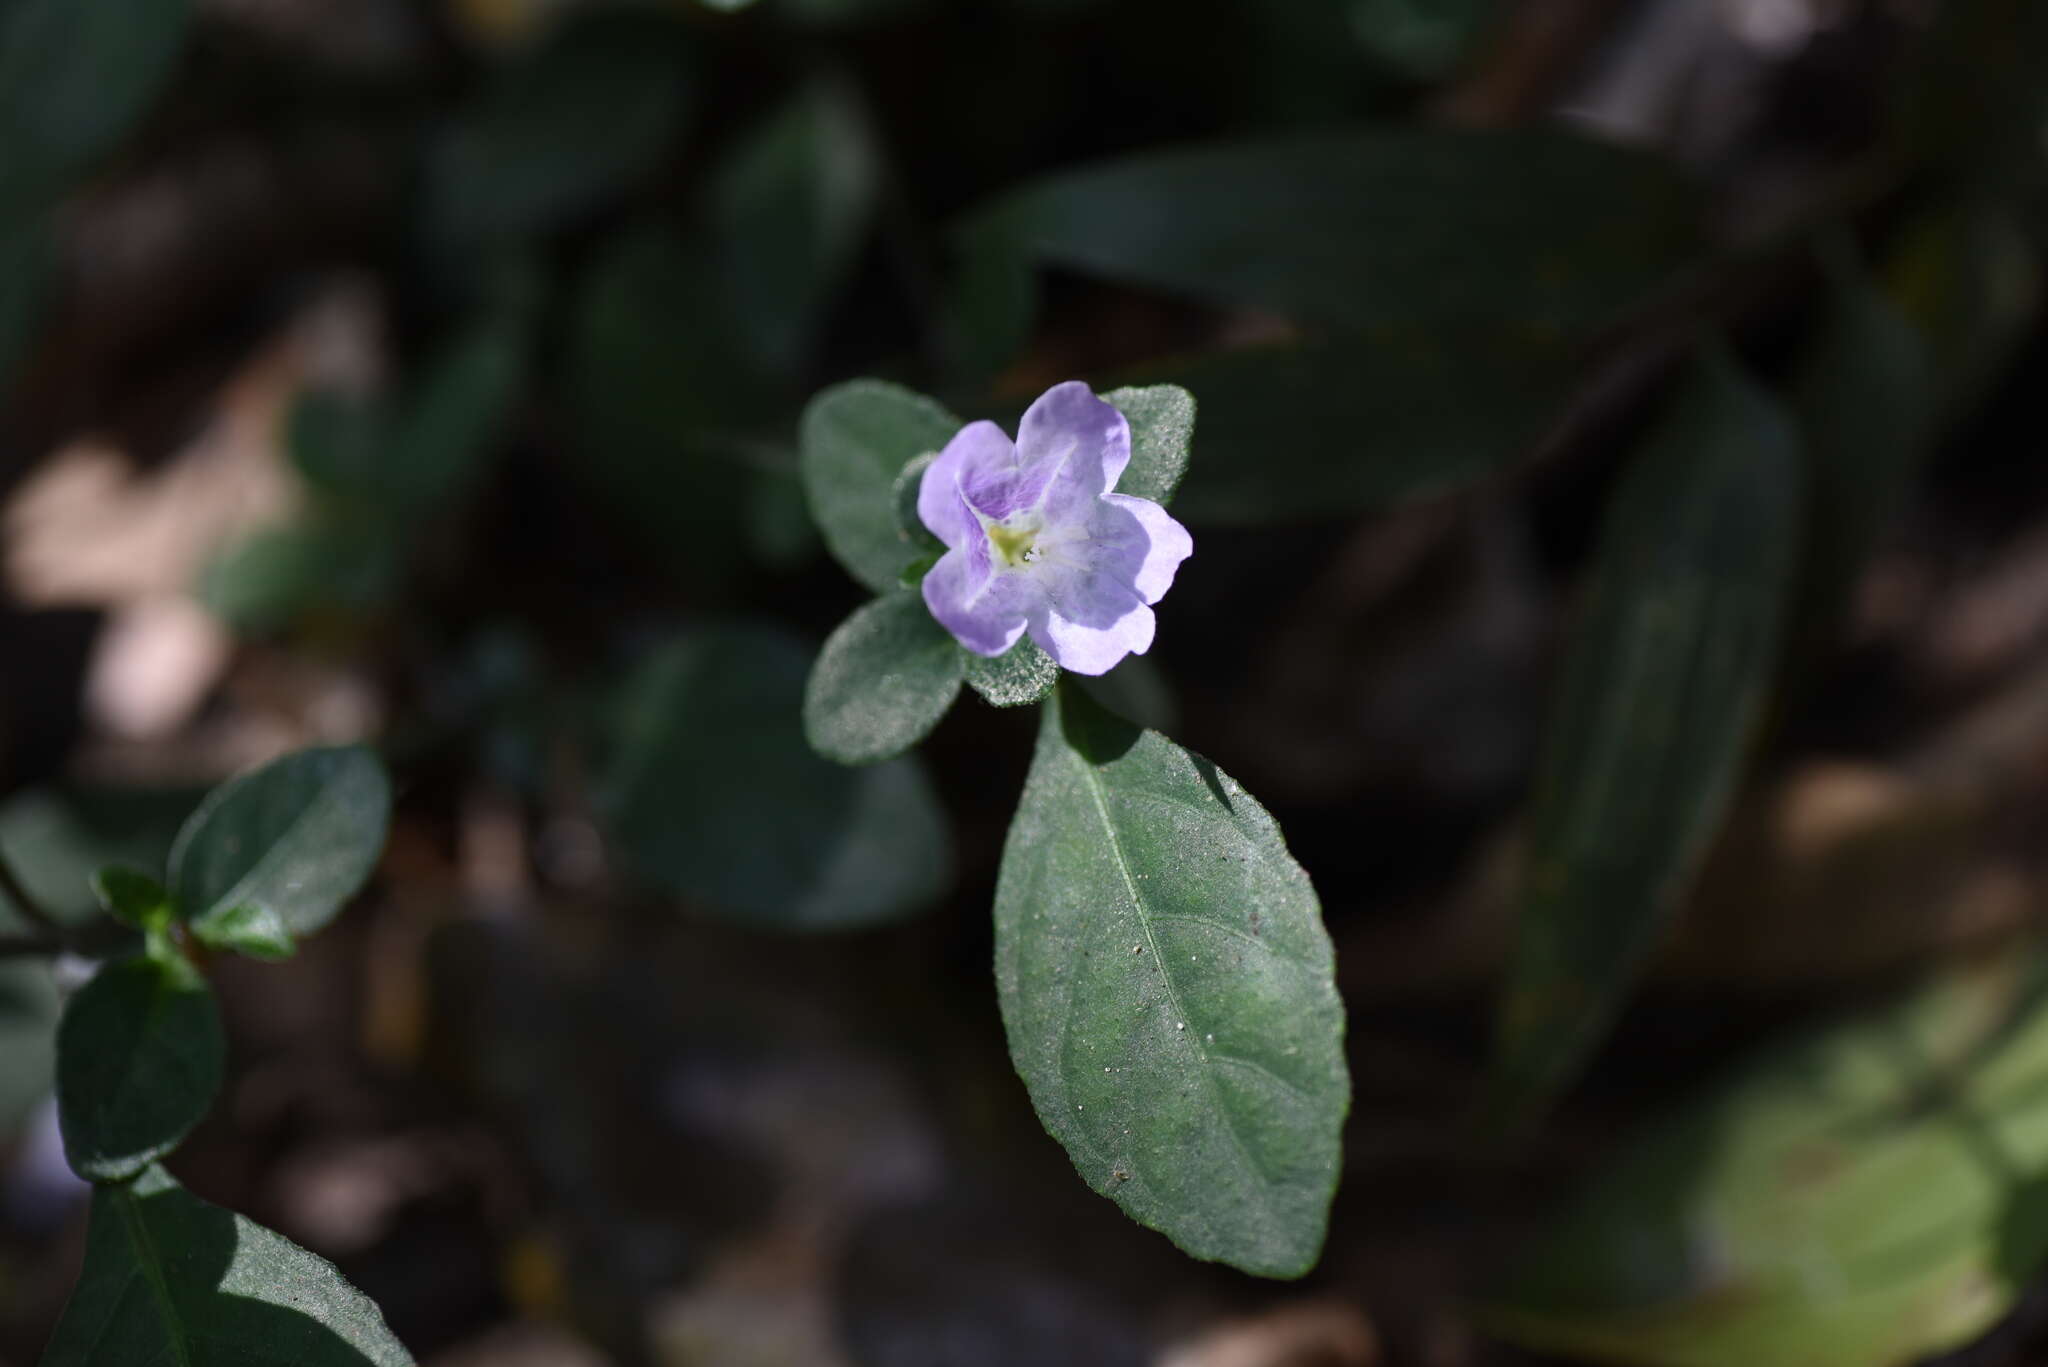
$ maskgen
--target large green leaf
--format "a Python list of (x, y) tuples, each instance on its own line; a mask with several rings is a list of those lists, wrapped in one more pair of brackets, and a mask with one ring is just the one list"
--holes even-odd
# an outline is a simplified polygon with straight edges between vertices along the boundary
[(254, 1222), (195, 1198), (160, 1168), (152, 1168), (130, 1183), (99, 1188), (94, 1195), (83, 1273), (42, 1360), (42, 1367), (134, 1367), (156, 1363), (186, 1367), (410, 1367), (412, 1358), (390, 1332), (376, 1306), (346, 1282), (331, 1264)]
[(804, 701), (804, 729), (812, 747), (826, 757), (848, 764), (864, 764), (898, 755), (920, 741), (943, 717), (959, 692), (964, 672), (964, 652), (932, 616), (917, 589), (905, 589), (870, 601), (847, 619), (826, 642), (811, 670)]
[(18, 212), (61, 191), (65, 183), (115, 146), (154, 100), (176, 66), (192, 13), (189, 0), (100, 0), (86, 5), (70, 0), (13, 0), (0, 8), (0, 128), (6, 129), (7, 154), (0, 161), (0, 217)]
[(566, 26), (545, 45), (509, 66), (444, 134), (431, 159), (428, 202), (434, 223), (446, 234), (518, 237), (552, 228), (600, 203), (655, 168), (679, 132), (687, 106), (689, 71), (679, 26), (654, 14), (601, 13)]
[(1608, 319), (1689, 259), (1698, 244), (1695, 196), (1664, 164), (1650, 155), (1554, 131), (1483, 132), (1406, 128), (1273, 138), (1148, 154), (1059, 175), (1011, 194), (972, 217), (964, 232), (973, 252), (1001, 244), (1040, 261), (1232, 305), (1264, 308), (1336, 328), (1525, 324), (1577, 330)]
[(1499, 1333), (1544, 1351), (1656, 1367), (1890, 1367), (1956, 1349), (1990, 1328), (2038, 1279), (2048, 1233), (2048, 968), (2034, 952), (1960, 972), (1874, 1014), (1785, 1042), (1626, 1146), (1524, 1254), (1484, 1316)]
[(899, 526), (893, 492), (898, 473), (914, 457), (941, 449), (960, 429), (962, 422), (934, 401), (900, 386), (877, 380), (856, 380), (821, 391), (806, 408), (801, 423), (801, 470), (811, 511), (831, 552), (856, 579), (874, 592), (885, 593), (897, 587), (900, 576), (916, 557), (919, 549)]
[(217, 1005), (205, 980), (181, 956), (168, 954), (139, 956), (105, 967), (67, 1002), (57, 1036), (57, 1087), (60, 1121), (68, 1162), (80, 1176), (97, 1181), (128, 1179), (177, 1146), (206, 1113), (222, 1081), (225, 1047)]
[(944, 819), (922, 769), (907, 757), (856, 770), (821, 760), (805, 741), (801, 719), (810, 652), (782, 633), (749, 625), (700, 631), (664, 647), (639, 666), (624, 686), (605, 803), (611, 832), (631, 866), (651, 883), (745, 924), (775, 929), (827, 930), (881, 923), (920, 910), (935, 900), (950, 879), (950, 849)]
[(1610, 501), (1583, 612), (1569, 643), (1551, 715), (1534, 798), (1519, 946), (1503, 999), (1493, 1096), (1504, 1118), (1523, 1119), (1569, 1080), (1597, 1039), (1694, 872), (1738, 778), (1772, 673), (1800, 524), (1800, 451), (1791, 425), (1772, 401), (1717, 352), (1696, 361)]
[(247, 908), (270, 912), (291, 935), (302, 937), (322, 928), (364, 884), (380, 858), (390, 817), (391, 789), (380, 759), (365, 746), (348, 746), (297, 751), (214, 789), (186, 822), (170, 854), (170, 882), (183, 916), (200, 925)]
[(35, 1104), (48, 1094), (53, 1079), (54, 1033), (60, 1012), (56, 988), (46, 963), (22, 960), (0, 963), (0, 1143), (9, 1138)]
[(1061, 688), (1047, 705), (1032, 768), (1004, 851), (995, 904), (997, 986), (1013, 1059), (1042, 1121), (1092, 1187), (1193, 1255), (1268, 1276), (1298, 1276), (1317, 1261), (1340, 1165), (1339, 1135), (1349, 1100), (1333, 954), (1312, 888), (1268, 814), (1231, 779), (1161, 736), (1114, 718), (1074, 688)]

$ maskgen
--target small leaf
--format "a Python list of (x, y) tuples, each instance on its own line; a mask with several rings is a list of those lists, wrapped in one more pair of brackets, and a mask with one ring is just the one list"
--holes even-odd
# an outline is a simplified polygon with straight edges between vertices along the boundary
[(943, 718), (959, 691), (965, 668), (963, 654), (948, 632), (935, 621), (918, 591), (901, 590), (869, 602), (849, 617), (826, 642), (811, 670), (804, 701), (805, 736), (818, 753), (845, 764), (866, 764), (898, 755), (917, 743)]
[(124, 864), (105, 864), (92, 875), (92, 892), (108, 915), (140, 930), (167, 921), (170, 915), (171, 894), (164, 889), (164, 885), (139, 869), (132, 869)]
[(353, 746), (297, 751), (214, 789), (186, 822), (170, 855), (170, 879), (182, 915), (197, 924), (238, 908), (271, 913), (292, 936), (305, 937), (323, 927), (364, 884), (380, 858), (390, 817), (391, 791), (382, 764), (368, 747)]
[(60, 1123), (67, 1159), (78, 1175), (96, 1181), (124, 1180), (176, 1147), (206, 1113), (222, 1081), (225, 1047), (218, 1011), (208, 984), (183, 958), (174, 954), (141, 956), (105, 967), (67, 1002), (57, 1037), (57, 1084)]
[(1141, 387), (1127, 387), (1104, 394), (1103, 399), (1124, 414), (1131, 427), (1132, 445), (1131, 461), (1115, 485), (1115, 491), (1169, 505), (1188, 467), (1196, 413), (1194, 397), (1178, 385), (1164, 384)]
[(1042, 648), (1026, 636), (1001, 656), (990, 658), (966, 652), (966, 681), (986, 701), (996, 707), (1014, 707), (1028, 705), (1044, 700), (1059, 680), (1060, 668)]
[(1112, 717), (1074, 689), (1061, 689), (1047, 706), (1029, 778), (1005, 847), (995, 902), (997, 985), (1012, 1055), (1041, 1119), (1091, 1186), (1192, 1255), (1268, 1276), (1299, 1277), (1318, 1259), (1340, 1163), (1339, 1136), (1349, 1100), (1333, 954), (1314, 891), (1269, 816), (1234, 781), (1164, 738)]
[(810, 507), (829, 549), (854, 578), (879, 595), (896, 587), (900, 573), (922, 552), (897, 525), (896, 477), (913, 458), (943, 448), (962, 427), (961, 421), (932, 400), (896, 385), (874, 380), (856, 380), (821, 391), (807, 406), (801, 424), (801, 470)]
[(295, 939), (274, 909), (239, 905), (220, 907), (191, 923), (192, 934), (202, 943), (212, 948), (237, 952), (259, 960), (278, 961), (291, 957), (296, 951)]
[(921, 910), (937, 899), (951, 877), (950, 841), (945, 822), (923, 770), (908, 756), (855, 771), (818, 758), (804, 739), (802, 716), (810, 651), (780, 632), (747, 625), (695, 632), (655, 653), (636, 668), (623, 686), (604, 807), (610, 832), (630, 865), (649, 882), (744, 924), (782, 930), (833, 930), (880, 924)]
[(1569, 645), (1553, 705), (1534, 798), (1518, 952), (1505, 987), (1492, 1094), (1505, 1123), (1525, 1121), (1570, 1079), (1597, 1040), (1694, 873), (1738, 779), (1772, 674), (1800, 525), (1800, 454), (1795, 434), (1779, 408), (1723, 357), (1697, 361), (1608, 504), (1587, 601)]
[(1549, 1355), (1659, 1367), (1885, 1367), (1948, 1355), (1988, 1331), (2037, 1282), (2048, 1243), (2048, 1107), (2048, 963), (2026, 951), (1956, 972), (1878, 1010), (1774, 1044), (1734, 1074), (1622, 1144), (1520, 1257), (1483, 1306), (1482, 1321), (1494, 1333)]
[(60, 1013), (58, 993), (48, 964), (27, 960), (0, 963), (0, 1144), (12, 1136), (32, 1108), (49, 1093), (54, 1074), (54, 1032)]
[(343, 1279), (334, 1266), (258, 1224), (192, 1196), (160, 1167), (152, 1167), (131, 1182), (98, 1188), (94, 1193), (83, 1272), (47, 1349), (40, 1367), (133, 1367), (146, 1362), (205, 1367), (231, 1363), (290, 1363), (294, 1367), (411, 1367), (412, 1359), (386, 1326), (377, 1306)]

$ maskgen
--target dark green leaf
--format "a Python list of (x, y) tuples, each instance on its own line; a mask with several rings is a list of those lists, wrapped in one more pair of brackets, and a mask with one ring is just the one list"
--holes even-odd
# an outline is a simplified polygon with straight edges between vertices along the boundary
[(1171, 383), (1141, 387), (1127, 387), (1104, 394), (1103, 399), (1121, 411), (1131, 426), (1132, 448), (1131, 460), (1115, 486), (1114, 491), (1168, 505), (1188, 468), (1196, 414), (1194, 397), (1185, 389)]
[(897, 588), (899, 575), (921, 550), (898, 526), (895, 481), (912, 458), (941, 449), (961, 428), (962, 422), (930, 399), (898, 386), (877, 380), (856, 380), (821, 391), (807, 406), (801, 424), (801, 469), (811, 510), (829, 549), (854, 578), (878, 594)]
[(950, 380), (963, 389), (982, 390), (1021, 353), (1030, 338), (1038, 307), (1037, 285), (1030, 261), (999, 238), (985, 243), (963, 242), (959, 261), (942, 298), (937, 322)]
[(915, 457), (904, 465), (894, 481), (893, 492), (898, 530), (919, 552), (936, 557), (944, 551), (944, 546), (923, 523), (917, 511), (917, 503), (924, 473), (937, 458), (937, 451), (931, 451)]
[(191, 922), (192, 933), (198, 940), (211, 948), (236, 952), (258, 959), (276, 961), (291, 957), (296, 952), (296, 941), (276, 911), (268, 907), (233, 905), (219, 908)]
[(986, 701), (997, 708), (1023, 706), (1041, 701), (1050, 693), (1060, 676), (1060, 668), (1042, 648), (1025, 635), (1004, 655), (992, 659), (969, 653), (966, 659), (966, 681)]
[(744, 923), (774, 929), (827, 930), (881, 923), (919, 910), (936, 900), (951, 876), (947, 828), (922, 770), (908, 757), (854, 771), (820, 759), (805, 741), (801, 718), (810, 651), (777, 631), (737, 626), (700, 632), (662, 649), (637, 668), (625, 686), (605, 804), (611, 832), (632, 866), (648, 881)]
[(806, 88), (748, 136), (713, 177), (709, 190), (711, 233), (738, 328), (732, 340), (752, 345), (758, 364), (771, 371), (797, 368), (809, 361), (832, 297), (870, 230), (879, 186), (876, 158), (862, 115), (848, 91), (827, 82)]
[(11, 390), (17, 370), (29, 353), (42, 319), (44, 304), (52, 283), (53, 267), (49, 240), (40, 218), (33, 218), (12, 225), (0, 220), (0, 402), (4, 402)]
[(1584, 609), (1570, 641), (1552, 709), (1534, 799), (1520, 938), (1501, 1013), (1492, 1100), (1512, 1122), (1527, 1118), (1569, 1081), (1604, 1029), (1642, 959), (1686, 889), (1736, 784), (1776, 663), (1776, 649), (1800, 527), (1800, 454), (1795, 433), (1777, 406), (1723, 357), (1711, 355), (1696, 362), (1610, 500)]
[(303, 393), (292, 406), (286, 422), (286, 442), (295, 466), (309, 483), (327, 492), (361, 494), (377, 478), (380, 449), (388, 439), (384, 417), (376, 405), (366, 400), (334, 392), (317, 390)]
[(943, 718), (957, 696), (964, 673), (964, 653), (932, 616), (919, 592), (906, 589), (872, 600), (849, 617), (826, 642), (811, 670), (804, 701), (805, 733), (812, 747), (824, 756), (848, 764), (865, 764), (899, 755), (917, 743)]
[(297, 525), (264, 529), (235, 544), (203, 570), (198, 595), (208, 609), (237, 631), (253, 634), (285, 630), (323, 612), (358, 617), (388, 601), (402, 583), (404, 545), (394, 524), (382, 518), (338, 514), (314, 517)]
[(206, 981), (180, 956), (171, 953), (141, 956), (105, 967), (67, 1002), (57, 1036), (57, 1086), (60, 1122), (68, 1162), (79, 1175), (95, 1181), (125, 1180), (176, 1147), (206, 1113), (222, 1081), (225, 1047), (218, 1011)]
[(214, 789), (185, 824), (170, 854), (170, 879), (182, 915), (197, 923), (239, 907), (271, 913), (291, 935), (303, 937), (323, 927), (364, 884), (381, 856), (390, 814), (391, 790), (381, 762), (368, 747), (352, 746), (297, 751)]
[(391, 443), (374, 486), (358, 491), (385, 507), (409, 513), (430, 510), (456, 497), (473, 484), (519, 390), (526, 338), (517, 318), (508, 311), (481, 320), (451, 342), (430, 364), (422, 384), (412, 395), (390, 434)]
[(1526, 325), (1578, 331), (1606, 321), (1689, 260), (1698, 245), (1696, 196), (1662, 162), (1647, 154), (1548, 130), (1476, 131), (1405, 128), (1218, 144), (1143, 156), (1063, 174), (1011, 194), (975, 216), (965, 232), (977, 251), (1004, 243), (1036, 260), (1232, 305), (1273, 309), (1295, 318), (1339, 328)]
[[(34, 899), (61, 920), (72, 923), (89, 922), (103, 913), (90, 881), (96, 869), (115, 862), (146, 868), (163, 868), (180, 824), (201, 796), (197, 790), (182, 789), (26, 790), (0, 805), (0, 846)], [(6, 900), (0, 897), (0, 929), (24, 930)]]
[(1061, 689), (1047, 706), (1032, 769), (1005, 847), (996, 899), (996, 977), (1011, 1053), (1040, 1117), (1090, 1185), (1191, 1254), (1267, 1276), (1299, 1276), (1319, 1255), (1340, 1163), (1339, 1136), (1350, 1099), (1333, 957), (1314, 892), (1270, 817), (1234, 781), (1164, 738), (1114, 718), (1074, 689)]
[(613, 13), (571, 23), (542, 47), (505, 70), (481, 100), (463, 112), (435, 150), (427, 196), (434, 223), (453, 236), (523, 236), (556, 227), (609, 199), (656, 167), (681, 129), (690, 86), (679, 26), (655, 15)]
[(1523, 1255), (1485, 1309), (1484, 1320), (1495, 1332), (1549, 1354), (1659, 1367), (1887, 1367), (1953, 1352), (1991, 1328), (2037, 1280), (2048, 1243), (2048, 997), (2048, 969), (2037, 954), (2017, 954), (1959, 973), (1869, 1015), (1786, 1041), (1625, 1145)]
[(48, 1094), (53, 1080), (54, 1050), (53, 1038), (59, 1015), (59, 997), (47, 964), (38, 961), (0, 962), (0, 1143), (11, 1136), (32, 1108)]
[(163, 88), (182, 51), (191, 11), (189, 0), (100, 0), (86, 5), (70, 0), (13, 0), (0, 8), (0, 128), (6, 128), (7, 153), (0, 161), (0, 218), (59, 194), (65, 184), (109, 151), (125, 136)]
[(148, 1362), (200, 1367), (410, 1367), (412, 1359), (386, 1326), (376, 1306), (346, 1282), (332, 1265), (260, 1225), (191, 1196), (160, 1168), (152, 1168), (130, 1183), (99, 1188), (94, 1194), (84, 1269), (40, 1367), (137, 1367)]
[(108, 864), (95, 871), (91, 879), (93, 891), (103, 909), (115, 918), (139, 929), (167, 922), (171, 910), (169, 893), (154, 877), (121, 864)]

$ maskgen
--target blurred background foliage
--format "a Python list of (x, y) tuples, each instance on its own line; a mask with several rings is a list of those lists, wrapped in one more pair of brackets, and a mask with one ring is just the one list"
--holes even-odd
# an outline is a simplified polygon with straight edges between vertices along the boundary
[[(226, 1100), (172, 1165), (184, 1183), (337, 1260), (427, 1364), (1077, 1364), (2022, 1363), (2048, 1352), (2048, 1018), (2038, 943), (2048, 771), (2048, 486), (2040, 271), (2048, 235), (2048, 6), (1995, 0), (0, 0), (1, 847), (50, 906), (87, 917), (85, 873), (112, 858), (156, 867), (195, 790), (296, 744), (377, 740), (401, 798), (382, 874), (356, 910), (286, 967), (216, 966), (231, 1047)], [(988, 977), (993, 869), (1031, 745), (1028, 716), (962, 705), (919, 755), (856, 771), (814, 757), (798, 721), (809, 656), (863, 593), (828, 562), (797, 474), (798, 412), (820, 385), (866, 373), (1007, 421), (1051, 382), (1183, 383), (1199, 401), (1194, 460), (1176, 505), (1199, 547), (1162, 611), (1158, 651), (1105, 679), (1099, 697), (1212, 757), (1271, 807), (1319, 889), (1337, 946), (1356, 1093), (1327, 1255), (1306, 1282), (1273, 1287), (1186, 1260), (1081, 1187), (1009, 1071)], [(0, 957), (0, 1363), (33, 1363), (76, 1272), (85, 1225), (46, 1098), (61, 966)]]

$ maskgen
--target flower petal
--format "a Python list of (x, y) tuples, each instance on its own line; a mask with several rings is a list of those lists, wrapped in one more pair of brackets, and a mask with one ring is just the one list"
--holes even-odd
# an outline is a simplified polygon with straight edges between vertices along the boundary
[(969, 474), (986, 470), (1015, 469), (1018, 452), (1008, 436), (993, 422), (977, 421), (962, 428), (926, 469), (920, 481), (917, 504), (918, 516), (925, 526), (947, 546), (956, 549), (982, 536), (979, 522), (963, 500), (961, 489)]
[(1017, 449), (1023, 477), (1021, 493), (1028, 494), (1031, 503), (1043, 503), (1049, 522), (1079, 518), (1096, 497), (1113, 487), (1130, 461), (1131, 437), (1128, 421), (1120, 411), (1096, 396), (1083, 381), (1069, 381), (1050, 388), (1027, 409), (1020, 422)]
[(1086, 676), (1106, 673), (1128, 654), (1144, 654), (1153, 642), (1156, 622), (1151, 608), (1134, 600), (1128, 612), (1104, 625), (1094, 625), (1063, 616), (1056, 608), (1032, 615), (1030, 635), (1060, 667)]
[(984, 539), (945, 553), (923, 578), (922, 595), (933, 616), (967, 649), (988, 658), (1004, 653), (1023, 634), (1035, 595), (1030, 582), (1021, 576), (994, 572)]
[[(1111, 493), (1101, 496), (1102, 507), (1118, 509), (1136, 519), (1146, 539), (1142, 561), (1133, 573), (1133, 586), (1146, 603), (1156, 603), (1169, 590), (1179, 565), (1192, 554), (1192, 539), (1187, 530), (1158, 503), (1134, 496)], [(1107, 520), (1102, 513), (1098, 513), (1098, 522)]]

